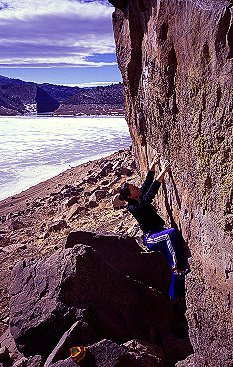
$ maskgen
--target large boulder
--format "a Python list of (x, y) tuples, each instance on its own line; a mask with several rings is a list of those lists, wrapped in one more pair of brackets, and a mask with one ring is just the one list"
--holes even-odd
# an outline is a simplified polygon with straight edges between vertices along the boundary
[(83, 244), (91, 246), (102, 255), (104, 259), (116, 269), (128, 276), (145, 284), (153, 287), (160, 291), (165, 295), (167, 295), (169, 291), (171, 278), (171, 269), (163, 255), (160, 253), (143, 251), (134, 237), (111, 234), (103, 234), (85, 231), (78, 231), (70, 233), (67, 238), (65, 246), (67, 248), (72, 247), (77, 244)]
[[(59, 250), (48, 259), (27, 259), (19, 263), (13, 270), (12, 280), (10, 288), (10, 327), (17, 346), (26, 356), (38, 354), (48, 356), (55, 347), (61, 337), (75, 322), (80, 320), (80, 326), (86, 324), (95, 331), (95, 341), (105, 338), (115, 341), (125, 342), (130, 339), (137, 338), (151, 343), (163, 345), (163, 340), (168, 340), (167, 335), (174, 345), (176, 339), (175, 334), (172, 335), (174, 316), (174, 311), (167, 299), (159, 291), (123, 274), (106, 261), (102, 255), (89, 246), (83, 245), (77, 245), (72, 248), (63, 249)], [(80, 344), (86, 343), (85, 335), (78, 331)], [(166, 351), (169, 355), (170, 344), (166, 342)], [(189, 355), (185, 352), (183, 358)]]

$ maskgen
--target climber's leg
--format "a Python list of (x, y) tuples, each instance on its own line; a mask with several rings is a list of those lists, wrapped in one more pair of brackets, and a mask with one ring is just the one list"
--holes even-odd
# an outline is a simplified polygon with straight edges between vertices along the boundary
[(181, 270), (177, 269), (184, 264), (184, 260), (181, 254), (181, 250), (179, 247), (180, 236), (177, 230), (170, 228), (165, 230), (158, 233), (148, 234), (145, 235), (144, 238), (145, 243), (150, 250), (155, 251), (161, 251), (168, 261), (172, 269), (172, 276), (170, 288), (169, 292), (169, 296), (171, 300), (175, 301), (185, 296), (185, 277), (186, 271), (185, 269)]
[(185, 297), (185, 272), (183, 271), (174, 271), (176, 272), (172, 272), (172, 276), (169, 293), (169, 296), (171, 300), (175, 301)]
[(168, 261), (170, 265), (173, 269), (178, 267), (179, 257), (179, 233), (173, 228), (169, 228), (158, 233), (154, 233), (145, 235), (144, 239), (147, 246), (150, 250), (155, 251), (161, 251)]

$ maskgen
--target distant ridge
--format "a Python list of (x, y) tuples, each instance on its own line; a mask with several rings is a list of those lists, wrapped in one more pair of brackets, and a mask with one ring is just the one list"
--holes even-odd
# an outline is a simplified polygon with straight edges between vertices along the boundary
[(121, 115), (124, 113), (123, 106), (123, 83), (102, 86), (83, 88), (51, 84), (47, 83), (39, 84), (32, 82), (26, 82), (19, 79), (8, 78), (4, 76), (0, 76), (0, 115), (28, 115), (40, 113), (49, 113), (57, 115), (112, 115)]

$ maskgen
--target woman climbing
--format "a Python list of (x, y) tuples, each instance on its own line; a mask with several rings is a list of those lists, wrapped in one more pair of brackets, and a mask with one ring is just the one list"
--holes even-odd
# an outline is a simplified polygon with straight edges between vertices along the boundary
[(160, 172), (154, 181), (155, 171), (155, 167), (160, 161), (160, 155), (156, 154), (149, 169), (144, 183), (141, 188), (138, 187), (130, 183), (125, 182), (120, 191), (120, 199), (124, 200), (128, 202), (127, 208), (138, 222), (140, 227), (143, 232), (143, 237), (145, 245), (152, 251), (161, 251), (168, 261), (172, 269), (172, 279), (169, 294), (171, 300), (175, 301), (184, 296), (184, 275), (189, 271), (186, 268), (186, 261), (184, 258), (180, 244), (181, 240), (179, 233), (176, 229), (172, 228), (164, 229), (165, 222), (158, 214), (152, 202), (160, 187), (164, 177), (170, 166), (169, 165), (168, 161), (164, 161)]

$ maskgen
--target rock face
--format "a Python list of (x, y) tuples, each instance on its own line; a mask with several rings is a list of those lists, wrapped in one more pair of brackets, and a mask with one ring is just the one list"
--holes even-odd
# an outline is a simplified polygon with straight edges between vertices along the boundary
[(232, 124), (233, 74), (233, 2), (228, 0), (186, 0), (182, 1), (174, 0), (118, 0), (109, 2), (119, 8), (112, 14), (118, 61), (125, 87), (125, 105), (127, 118), (140, 170), (143, 176), (154, 152), (158, 151), (171, 162), (172, 170), (165, 181), (163, 196), (160, 200), (163, 216), (167, 217), (171, 224), (179, 227), (190, 249), (192, 256), (192, 271), (187, 280), (187, 313), (189, 324), (191, 341), (195, 351), (194, 356), (195, 366), (230, 366), (233, 362), (232, 348), (233, 342), (232, 324), (233, 254), (231, 238), (232, 224), (231, 204), (232, 200), (232, 164), (230, 156), (230, 125)]
[[(47, 356), (46, 367), (69, 357), (69, 348), (75, 345), (85, 345), (90, 350), (92, 344), (94, 349), (101, 340), (107, 339), (116, 344), (116, 350), (126, 350), (119, 345), (134, 339), (138, 340), (135, 345), (151, 344), (150, 351), (151, 356), (147, 362), (150, 367), (150, 360), (158, 362), (158, 366), (166, 366), (164, 354), (172, 367), (176, 361), (186, 358), (193, 350), (188, 339), (184, 316), (176, 312), (166, 295), (156, 288), (155, 280), (148, 276), (147, 283), (142, 283), (146, 273), (144, 260), (139, 261), (139, 257), (143, 255), (139, 247), (133, 239), (110, 236), (100, 236), (76, 232), (70, 235), (67, 241), (68, 248), (59, 250), (47, 259), (27, 259), (21, 262), (14, 268), (10, 290), (10, 330), (19, 350), (26, 357), (37, 355), (41, 355), (44, 361)], [(96, 366), (114, 367), (119, 356), (124, 353), (117, 353), (116, 358), (110, 364), (111, 349), (104, 343), (104, 352), (95, 356)], [(150, 269), (152, 264), (156, 267), (155, 257), (161, 260), (161, 254), (147, 253), (146, 263)], [(128, 272), (125, 265), (126, 259), (124, 252), (136, 258), (135, 269), (131, 265)], [(129, 350), (132, 355), (127, 357), (134, 360), (133, 354), (140, 352), (129, 343)], [(142, 358), (146, 360), (146, 346), (140, 353)], [(128, 364), (122, 361), (122, 366), (136, 366), (136, 363)], [(105, 356), (105, 363), (96, 362)], [(78, 242), (88, 242), (92, 245), (74, 243)], [(175, 328), (180, 323), (179, 332)], [(135, 270), (138, 263), (138, 276)], [(169, 278), (169, 270), (165, 277)], [(124, 256), (119, 256), (122, 251)]]

